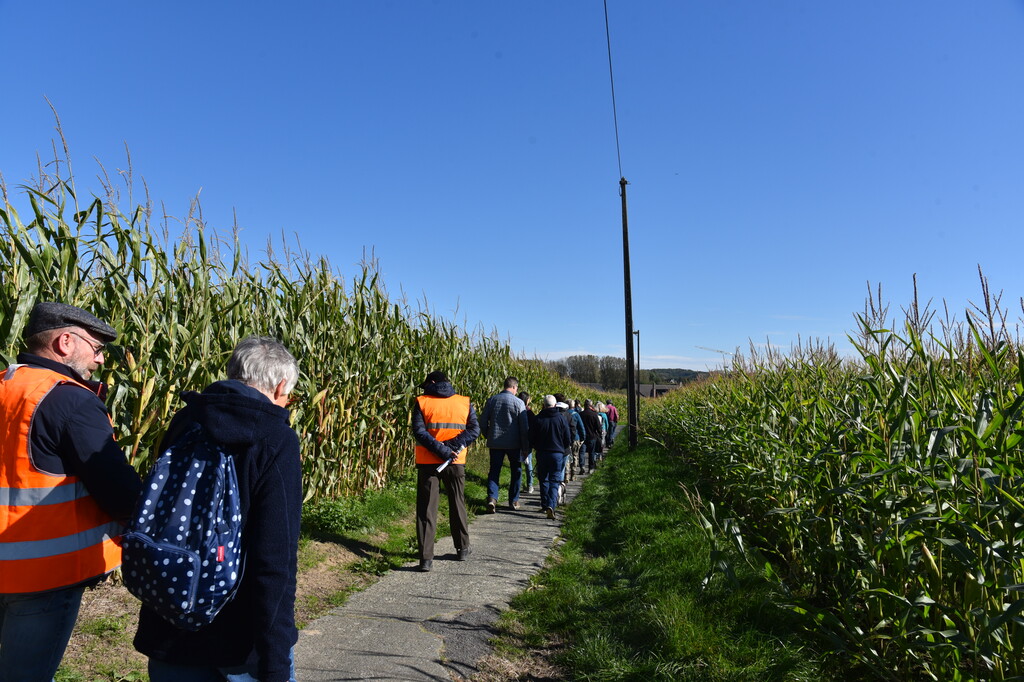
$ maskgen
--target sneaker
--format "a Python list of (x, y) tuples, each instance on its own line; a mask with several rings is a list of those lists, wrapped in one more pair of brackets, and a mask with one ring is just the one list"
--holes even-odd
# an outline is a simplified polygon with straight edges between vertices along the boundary
[(513, 501), (509, 503), (509, 509), (512, 510), (519, 510), (521, 505), (520, 505), (519, 501)]
[(527, 492), (529, 493), (527, 494), (532, 494), (536, 491), (535, 490), (534, 486), (530, 485)]
[(550, 508), (545, 508), (545, 513), (548, 519), (554, 519), (555, 517), (554, 510)]
[(486, 506), (488, 513), (496, 513), (497, 501), (492, 498), (488, 498), (486, 502)]
[(457, 561), (466, 561), (472, 553), (472, 547), (470, 546), (457, 550)]
[(417, 570), (420, 572), (430, 572), (432, 569), (432, 560), (421, 560)]

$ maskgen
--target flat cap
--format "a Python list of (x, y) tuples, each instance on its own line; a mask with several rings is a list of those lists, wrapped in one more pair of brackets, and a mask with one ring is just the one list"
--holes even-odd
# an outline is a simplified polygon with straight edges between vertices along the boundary
[(28, 338), (44, 331), (74, 326), (85, 329), (96, 337), (106, 342), (114, 341), (118, 335), (112, 327), (85, 310), (71, 305), (57, 302), (39, 302), (31, 311), (28, 322), (23, 332), (23, 337)]

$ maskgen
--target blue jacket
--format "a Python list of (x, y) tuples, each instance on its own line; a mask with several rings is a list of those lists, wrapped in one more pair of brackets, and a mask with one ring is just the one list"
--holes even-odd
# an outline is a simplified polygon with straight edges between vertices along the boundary
[(525, 404), (514, 393), (505, 390), (489, 398), (480, 421), (481, 432), (487, 438), (487, 448), (492, 449), (516, 450), (521, 452), (529, 449), (529, 428)]
[(246, 561), (242, 580), (236, 596), (207, 627), (195, 632), (180, 630), (149, 609), (142, 607), (134, 646), (146, 656), (174, 663), (226, 667), (257, 663), (260, 681), (281, 682), (289, 679), (289, 652), (297, 640), (294, 612), (297, 566), (297, 550), (302, 500), (299, 440), (289, 423), (289, 413), (252, 388), (231, 380), (213, 383), (202, 393), (188, 392), (182, 396), (187, 405), (173, 417), (161, 451), (197, 421), (205, 427), (212, 438), (234, 453), (244, 527), (242, 533)]
[(563, 413), (568, 421), (570, 426), (570, 431), (571, 439), (582, 441), (586, 439), (585, 428), (579, 413), (572, 409), (567, 409), (563, 411)]

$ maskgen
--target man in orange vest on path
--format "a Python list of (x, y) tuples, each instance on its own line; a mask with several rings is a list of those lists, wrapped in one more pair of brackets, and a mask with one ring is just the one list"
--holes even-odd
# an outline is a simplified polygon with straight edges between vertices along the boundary
[(417, 469), (417, 512), (416, 523), (420, 571), (426, 572), (432, 569), (439, 494), (439, 481), (444, 482), (449, 502), (449, 522), (458, 560), (465, 561), (471, 553), (464, 494), (466, 447), (478, 438), (480, 432), (475, 411), (468, 397), (456, 394), (446, 374), (440, 371), (433, 371), (420, 386), (425, 392), (416, 398), (412, 415), (412, 430), (417, 443), (415, 450)]
[(50, 680), (58, 668), (76, 620), (84, 588), (98, 583), (122, 563), (119, 537), (141, 491), (141, 480), (114, 439), (112, 424), (103, 400), (107, 386), (88, 379), (103, 362), (105, 344), (116, 339), (116, 330), (83, 309), (61, 303), (44, 302), (34, 306), (23, 334), (28, 350), (0, 375), (0, 628), (0, 680)]

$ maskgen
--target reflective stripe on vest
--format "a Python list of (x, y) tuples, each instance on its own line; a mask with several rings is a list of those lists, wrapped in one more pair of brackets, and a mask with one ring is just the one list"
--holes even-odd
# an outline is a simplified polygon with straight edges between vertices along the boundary
[(76, 482), (72, 484), (49, 488), (0, 488), (0, 506), (35, 506), (59, 504), (83, 498), (89, 494), (81, 482)]
[(438, 422), (436, 423), (427, 423), (426, 426), (427, 430), (453, 429), (463, 431), (466, 427), (466, 423), (450, 423)]
[[(456, 394), (447, 398), (425, 395), (418, 396), (417, 399), (427, 431), (437, 440), (445, 441), (455, 437), (466, 429), (466, 421), (469, 415), (470, 398)], [(440, 464), (443, 460), (427, 448), (417, 443), (415, 451), (417, 464)], [(462, 450), (453, 463), (464, 464), (466, 459), (466, 449)]]
[(59, 384), (74, 384), (92, 392), (88, 387), (57, 372), (37, 367), (20, 365), (9, 367), (0, 377), (0, 419), (5, 425), (0, 442), (0, 594), (39, 592), (76, 584), (108, 573), (120, 565), (119, 535), (122, 527), (102, 510), (77, 477), (43, 471), (35, 467), (31, 457), (30, 434), (38, 405)]
[(42, 540), (0, 543), (0, 570), (6, 570), (1, 562), (31, 559), (38, 559), (65, 554), (94, 546), (106, 540), (114, 539), (122, 533), (122, 527), (119, 523), (112, 521), (102, 526), (85, 530), (67, 536)]

